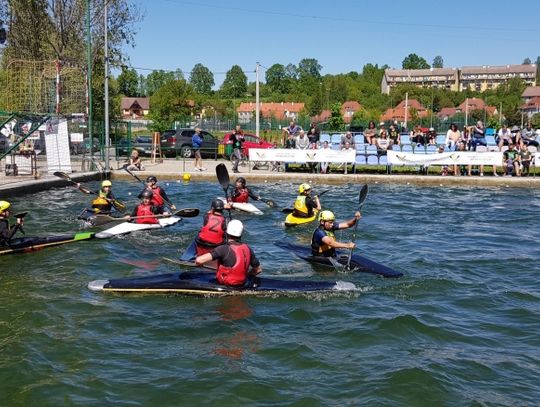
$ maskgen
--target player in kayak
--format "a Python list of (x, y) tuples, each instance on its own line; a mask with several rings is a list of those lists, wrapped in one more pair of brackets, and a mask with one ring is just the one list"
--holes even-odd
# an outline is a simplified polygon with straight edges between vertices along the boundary
[(314, 210), (321, 211), (321, 205), (318, 196), (312, 196), (311, 186), (306, 183), (302, 183), (298, 189), (299, 193), (294, 204), (294, 208), (293, 215), (299, 218), (308, 218), (314, 216)]
[(11, 204), (6, 201), (0, 201), (0, 246), (7, 246), (15, 234), (22, 226), (24, 222), (23, 217), (17, 217), (17, 223), (12, 226), (9, 223), (10, 210)]
[(204, 215), (203, 225), (195, 239), (196, 245), (196, 255), (199, 256), (203, 254), (208, 253), (214, 248), (223, 244), (226, 242), (226, 230), (227, 226), (225, 217), (223, 215), (223, 211), (226, 206), (221, 199), (214, 199), (211, 204), (211, 209)]
[(146, 188), (139, 194), (139, 198), (141, 198), (143, 192), (147, 190), (153, 193), (152, 205), (157, 206), (162, 213), (166, 212), (164, 208), (165, 204), (172, 210), (176, 210), (176, 208), (167, 195), (167, 194), (163, 188), (157, 184), (157, 178), (154, 176), (148, 176), (146, 182)]
[(153, 195), (152, 191), (145, 189), (140, 195), (141, 203), (135, 207), (131, 215), (124, 217), (129, 221), (133, 221), (140, 224), (159, 224), (159, 219), (154, 216), (158, 214), (162, 214), (162, 211), (160, 211), (160, 207), (153, 205)]
[(361, 218), (361, 213), (357, 211), (354, 217), (348, 221), (339, 223), (335, 221), (335, 216), (333, 212), (324, 209), (319, 216), (319, 226), (313, 233), (311, 246), (312, 248), (312, 255), (316, 256), (335, 257), (337, 248), (352, 249), (355, 247), (355, 242), (349, 242), (346, 243), (337, 241), (334, 234), (335, 230), (347, 229), (355, 225), (357, 221)]
[(243, 231), (243, 225), (241, 221), (234, 219), (229, 222), (226, 231), (228, 242), (215, 248), (210, 252), (197, 257), (195, 261), (199, 266), (214, 260), (217, 260), (216, 278), (219, 284), (234, 287), (243, 286), (247, 281), (249, 276), (254, 276), (260, 274), (262, 270), (259, 261), (251, 248), (246, 244), (241, 242), (241, 238)]
[(254, 194), (246, 185), (246, 181), (244, 177), (238, 177), (235, 182), (235, 187), (231, 195), (231, 202), (238, 203), (248, 203), (249, 199), (250, 198), (257, 201), (261, 200), (261, 197)]

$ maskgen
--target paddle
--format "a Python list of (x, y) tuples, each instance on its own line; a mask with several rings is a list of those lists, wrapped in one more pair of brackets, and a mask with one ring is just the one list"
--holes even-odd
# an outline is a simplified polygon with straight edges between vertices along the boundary
[(257, 200), (264, 202), (266, 205), (272, 208), (276, 207), (277, 206), (275, 202), (272, 200), (260, 197)]
[[(359, 204), (358, 211), (361, 211), (361, 209), (367, 197), (368, 193), (368, 185), (364, 184), (361, 189), (359, 195)], [(352, 248), (351, 247), (346, 267), (348, 271), (349, 269), (350, 271), (350, 264), (354, 248)], [(354, 242), (356, 238), (356, 233), (358, 224), (358, 220), (357, 220), (354, 227), (352, 241)]]
[[(293, 213), (294, 211), (294, 209), (290, 208), (285, 208), (280, 211), (286, 214)], [(314, 195), (319, 197), (330, 191), (331, 190), (325, 190), (318, 194)]]
[[(230, 178), (226, 166), (222, 163), (221, 163), (216, 166), (216, 175), (220, 184), (222, 187), (225, 194), (225, 197), (227, 201), (228, 199), (228, 191), (230, 182)], [(229, 213), (229, 219), (232, 219), (231, 209), (228, 209)]]
[[(75, 181), (67, 174), (63, 172), (58, 171), (53, 173), (53, 175), (68, 181), (75, 185), (77, 185), (79, 190), (84, 193), (89, 194), (98, 195), (100, 194), (85, 187), (84, 187)], [(121, 212), (125, 212), (126, 208), (125, 204), (115, 199), (110, 200), (114, 208)], [(106, 199), (109, 201), (109, 199), (105, 198)]]
[(146, 187), (147, 186), (145, 182), (142, 180), (135, 174), (128, 169), (128, 163), (121, 168), (123, 169), (129, 174)]
[[(177, 216), (189, 218), (190, 217), (194, 217), (199, 216), (200, 210), (196, 208), (183, 208), (171, 214), (166, 214), (150, 215), (142, 216), (130, 217), (130, 220), (137, 219), (148, 218), (150, 217), (161, 218), (173, 216)], [(124, 217), (118, 218), (103, 214), (103, 215), (99, 214), (100, 221), (99, 226), (107, 223), (114, 222), (119, 222), (126, 221)]]

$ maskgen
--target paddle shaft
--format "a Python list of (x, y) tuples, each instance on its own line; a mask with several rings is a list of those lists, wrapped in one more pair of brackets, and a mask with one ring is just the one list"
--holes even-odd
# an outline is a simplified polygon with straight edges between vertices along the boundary
[(128, 169), (127, 166), (125, 166), (122, 168), (138, 181), (142, 184), (146, 186), (146, 183), (142, 180), (135, 174)]
[[(367, 197), (368, 189), (368, 187), (366, 183), (361, 189), (359, 196), (359, 204), (358, 211), (360, 212), (365, 201)], [(350, 265), (354, 248), (351, 248), (350, 251), (346, 267), (350, 270)], [(359, 219), (356, 219), (356, 220), (353, 231), (353, 236), (352, 241), (354, 242), (356, 239), (356, 233)]]

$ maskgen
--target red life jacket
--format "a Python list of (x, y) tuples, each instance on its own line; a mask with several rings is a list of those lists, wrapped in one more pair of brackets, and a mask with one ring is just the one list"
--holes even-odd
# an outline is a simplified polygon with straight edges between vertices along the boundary
[(236, 190), (236, 195), (232, 197), (232, 202), (243, 203), (248, 203), (249, 196), (249, 192), (247, 188), (242, 188), (244, 189)]
[(152, 205), (157, 206), (162, 206), (164, 203), (165, 202), (161, 194), (162, 190), (162, 188), (158, 186), (155, 188), (151, 188), (152, 193), (153, 191), (153, 196), (151, 201)]
[(207, 243), (214, 245), (218, 245), (224, 243), (225, 239), (225, 219), (222, 215), (209, 212), (207, 215), (207, 220), (199, 232), (198, 236), (198, 240)]
[(216, 274), (216, 278), (219, 284), (234, 286), (243, 285), (247, 279), (251, 258), (250, 249), (246, 244), (240, 243), (233, 243), (228, 246), (234, 253), (236, 260), (235, 264), (231, 267), (226, 267), (218, 263)]
[(152, 211), (153, 206), (151, 205), (139, 204), (136, 209), (136, 216), (152, 216), (138, 219), (135, 219), (135, 223), (142, 224), (158, 224), (159, 222), (155, 215)]

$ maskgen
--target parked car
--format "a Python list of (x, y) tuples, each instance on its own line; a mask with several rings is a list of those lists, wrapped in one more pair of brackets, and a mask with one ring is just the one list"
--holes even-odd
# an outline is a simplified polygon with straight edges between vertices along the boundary
[[(249, 154), (249, 149), (254, 148), (259, 148), (264, 149), (276, 147), (271, 143), (266, 141), (253, 134), (244, 134), (244, 141), (242, 147), (242, 151), (243, 155), (248, 156)], [(224, 137), (222, 142), (225, 146), (225, 153), (227, 157), (232, 153), (232, 149), (230, 147), (228, 150), (227, 145), (232, 145), (232, 141), (230, 139), (231, 133), (226, 133)]]
[[(192, 145), (192, 137), (196, 130), (192, 128), (182, 128), (175, 130), (168, 130), (162, 133), (161, 138), (161, 147), (162, 151), (165, 156), (180, 156), (184, 158), (194, 157)], [(201, 131), (201, 135), (203, 139), (203, 144), (201, 150), (201, 155), (204, 157), (217, 157), (217, 153), (219, 140), (209, 132)]]
[(0, 134), (0, 154), (2, 154), (6, 152), (9, 148), (10, 146), (10, 142), (9, 138), (2, 134)]
[(121, 155), (130, 155), (132, 150), (137, 150), (140, 156), (150, 156), (152, 152), (152, 136), (138, 136), (134, 139), (129, 141), (126, 137), (121, 138), (117, 144), (118, 154)]

